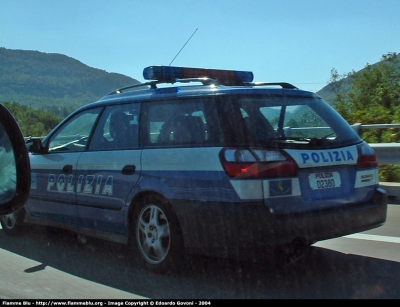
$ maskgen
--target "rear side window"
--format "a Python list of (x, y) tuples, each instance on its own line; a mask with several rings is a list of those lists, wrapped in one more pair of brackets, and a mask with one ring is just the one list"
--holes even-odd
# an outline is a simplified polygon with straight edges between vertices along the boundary
[(211, 100), (205, 99), (199, 99), (195, 100), (182, 100), (167, 102), (154, 102), (143, 105), (146, 110), (143, 114), (143, 121), (144, 125), (142, 133), (142, 139), (144, 146), (170, 147), (171, 146), (203, 146), (217, 144), (221, 144), (220, 136), (220, 132), (216, 109)]

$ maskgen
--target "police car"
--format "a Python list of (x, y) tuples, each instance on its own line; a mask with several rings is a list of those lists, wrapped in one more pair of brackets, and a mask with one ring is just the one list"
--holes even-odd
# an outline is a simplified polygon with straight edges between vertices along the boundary
[(133, 250), (150, 270), (161, 273), (180, 268), (185, 254), (201, 252), (217, 255), (234, 255), (279, 247), (310, 246), (316, 242), (378, 227), (386, 221), (387, 193), (378, 187), (378, 160), (372, 149), (331, 106), (314, 93), (301, 90), (288, 83), (253, 82), (253, 72), (165, 66), (151, 66), (144, 69), (143, 76), (148, 82), (116, 90), (96, 102), (83, 106), (68, 116), (42, 141), (35, 139), (27, 142), (31, 165), (31, 193), (23, 209), (0, 219), (5, 233), (15, 234), (21, 231), (26, 222), (65, 228), (77, 233), (131, 245)]

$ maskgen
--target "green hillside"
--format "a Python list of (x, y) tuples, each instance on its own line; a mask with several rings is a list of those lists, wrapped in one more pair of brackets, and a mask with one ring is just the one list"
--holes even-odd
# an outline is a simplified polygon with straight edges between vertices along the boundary
[[(0, 102), (17, 102), (22, 105), (26, 105), (39, 110), (52, 113), (60, 117), (64, 117), (78, 107), (97, 100), (115, 89), (139, 83), (136, 79), (117, 73), (110, 73), (103, 70), (90, 67), (77, 60), (62, 54), (48, 53), (24, 50), (14, 50), (0, 47)], [(333, 105), (336, 97), (335, 88), (339, 84), (330, 83), (316, 93)], [(351, 83), (350, 78), (345, 77), (340, 80), (339, 87), (348, 91)]]
[(35, 51), (17, 50), (13, 50), (0, 47), (0, 101), (5, 102), (17, 102), (22, 105), (26, 105), (39, 110), (49, 112), (61, 117), (64, 117), (78, 107), (97, 100), (112, 91), (118, 88), (139, 83), (139, 81), (124, 75), (116, 73), (109, 73), (103, 70), (90, 67), (73, 58), (60, 54), (46, 53)]
[[(374, 68), (382, 62), (382, 58), (381, 61), (373, 64), (368, 64), (362, 69), (358, 71), (350, 71), (346, 74), (337, 76), (337, 82), (332, 82), (328, 84), (320, 90), (315, 92), (326, 101), (333, 105), (336, 103), (337, 93), (340, 92), (347, 94), (351, 90), (354, 77), (363, 73), (368, 69)], [(398, 61), (394, 61), (393, 65), (395, 65), (397, 72), (400, 72), (400, 53), (398, 53), (396, 57)]]

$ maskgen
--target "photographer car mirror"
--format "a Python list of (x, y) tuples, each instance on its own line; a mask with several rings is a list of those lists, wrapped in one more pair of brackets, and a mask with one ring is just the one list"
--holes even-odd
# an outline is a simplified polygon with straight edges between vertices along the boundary
[(4, 105), (0, 104), (0, 215), (4, 215), (12, 213), (23, 207), (30, 193), (31, 175), (30, 165), (28, 153), (25, 143), (24, 138), (19, 126), (14, 117)]

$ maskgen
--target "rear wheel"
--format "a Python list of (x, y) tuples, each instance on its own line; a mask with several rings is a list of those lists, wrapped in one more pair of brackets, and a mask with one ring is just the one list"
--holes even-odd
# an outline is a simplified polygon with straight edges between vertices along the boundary
[(3, 231), (8, 235), (19, 235), (23, 234), (24, 228), (24, 222), (25, 212), (24, 208), (21, 209), (13, 213), (6, 215), (0, 217), (0, 221)]
[(182, 266), (184, 259), (184, 252), (182, 235), (177, 218), (168, 201), (158, 196), (151, 195), (143, 198), (139, 203), (133, 216), (133, 221), (132, 242), (137, 250), (140, 257), (150, 271), (157, 273), (178, 272)]

